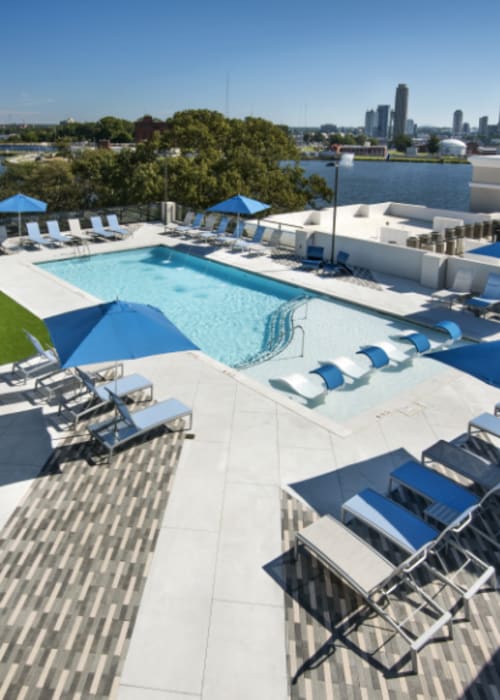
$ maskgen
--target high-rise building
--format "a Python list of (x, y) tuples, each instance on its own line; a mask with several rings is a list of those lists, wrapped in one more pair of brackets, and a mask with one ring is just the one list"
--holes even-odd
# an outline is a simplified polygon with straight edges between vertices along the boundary
[(408, 101), (409, 91), (406, 84), (398, 84), (396, 91), (395, 98), (394, 118), (393, 139), (394, 139), (405, 134), (408, 109)]
[(377, 108), (377, 136), (383, 139), (387, 139), (389, 135), (389, 125), (390, 105), (379, 105)]
[(368, 136), (375, 136), (377, 132), (377, 113), (372, 109), (366, 111), (365, 116), (365, 134)]
[(484, 116), (479, 119), (478, 132), (478, 136), (483, 139), (487, 139), (488, 137), (488, 116)]
[(413, 138), (415, 136), (416, 130), (416, 125), (413, 119), (407, 119), (406, 122), (405, 130), (405, 134)]
[(462, 110), (456, 110), (453, 114), (452, 135), (458, 137), (462, 135), (463, 131), (463, 114)]

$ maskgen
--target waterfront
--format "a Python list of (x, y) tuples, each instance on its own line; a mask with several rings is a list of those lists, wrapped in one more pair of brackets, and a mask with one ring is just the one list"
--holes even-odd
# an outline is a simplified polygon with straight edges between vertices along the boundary
[[(472, 175), (472, 165), (379, 161), (355, 161), (352, 168), (342, 168), (339, 175), (338, 205), (391, 201), (423, 205), (430, 207), (463, 211), (469, 211), (469, 185)], [(336, 169), (327, 166), (325, 161), (301, 161), (300, 165), (308, 177), (314, 173), (325, 178), (331, 188)]]

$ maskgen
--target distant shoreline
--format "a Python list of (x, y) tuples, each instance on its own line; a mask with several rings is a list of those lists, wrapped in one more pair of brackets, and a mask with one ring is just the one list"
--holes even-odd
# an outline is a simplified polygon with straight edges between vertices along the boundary
[[(449, 156), (434, 158), (436, 157), (414, 157), (401, 155), (393, 156), (389, 158), (378, 156), (365, 156), (354, 154), (354, 161), (375, 162), (417, 163), (447, 164), (468, 165), (469, 161), (465, 158), (461, 158)], [(322, 157), (309, 157), (302, 154), (300, 160), (307, 161), (327, 162), (331, 161), (334, 162), (334, 158), (331, 159)]]

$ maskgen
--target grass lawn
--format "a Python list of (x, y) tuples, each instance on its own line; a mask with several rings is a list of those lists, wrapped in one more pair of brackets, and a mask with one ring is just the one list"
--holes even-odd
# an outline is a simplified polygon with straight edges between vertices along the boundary
[(51, 343), (48, 331), (44, 323), (37, 317), (6, 295), (0, 292), (0, 365), (18, 360), (34, 354), (35, 350), (23, 333), (23, 329), (28, 330), (39, 339), (44, 347), (50, 347)]

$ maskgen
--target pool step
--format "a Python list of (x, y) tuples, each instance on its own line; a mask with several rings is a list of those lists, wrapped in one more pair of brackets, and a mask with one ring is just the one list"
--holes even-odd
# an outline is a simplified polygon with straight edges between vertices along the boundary
[(306, 303), (312, 298), (308, 295), (302, 295), (280, 305), (267, 319), (263, 342), (260, 350), (256, 353), (234, 366), (237, 369), (245, 369), (269, 360), (283, 351), (290, 343), (294, 335), (294, 327), (293, 318), (295, 311)]

